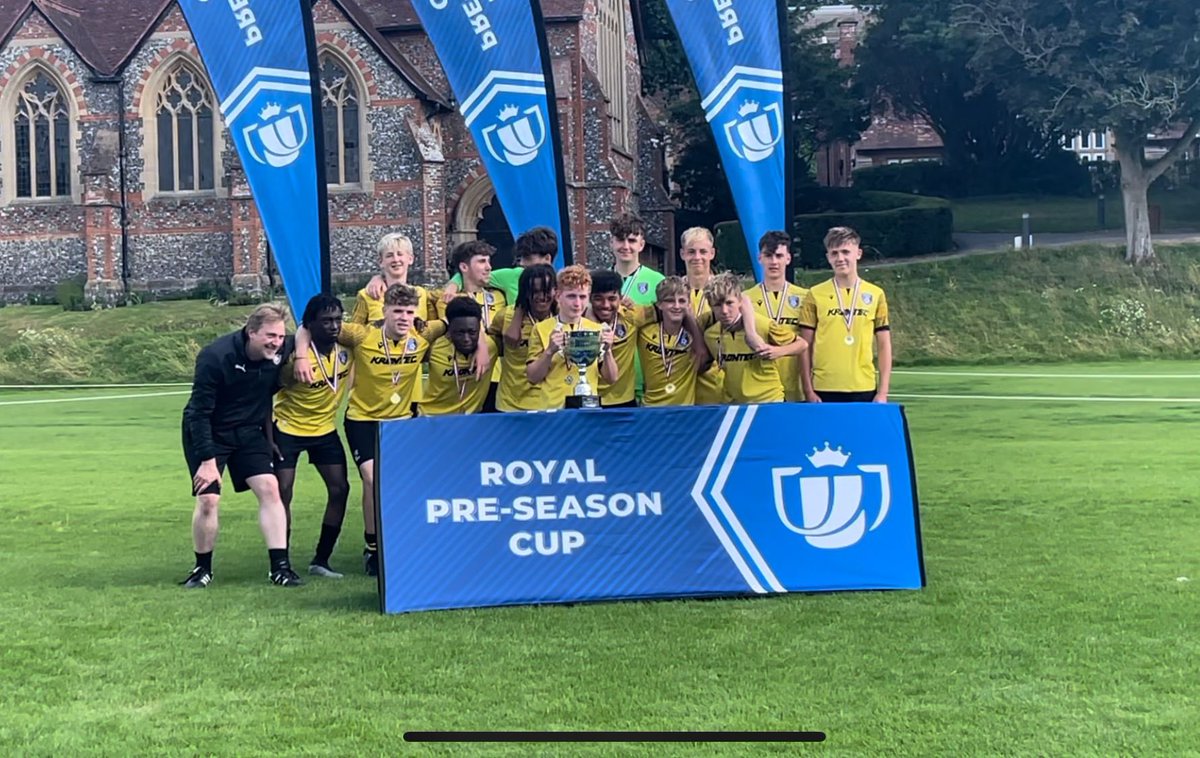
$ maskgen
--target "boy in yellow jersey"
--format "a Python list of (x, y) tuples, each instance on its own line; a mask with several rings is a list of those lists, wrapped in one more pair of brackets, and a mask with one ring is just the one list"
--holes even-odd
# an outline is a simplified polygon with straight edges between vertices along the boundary
[(656, 286), (655, 319), (637, 328), (636, 343), (645, 381), (643, 406), (667, 406), (690, 405), (694, 404), (697, 378), (697, 367), (707, 361), (708, 354), (703, 345), (703, 336), (691, 312), (688, 282), (681, 277), (668, 277)]
[[(380, 274), (373, 277), (366, 287), (358, 291), (354, 308), (349, 319), (351, 323), (365, 325), (383, 320), (383, 296), (388, 287), (394, 284), (408, 284), (409, 271), (414, 261), (414, 252), (411, 240), (401, 233), (389, 233), (381, 238), (377, 246)], [(430, 295), (425, 288), (410, 284), (418, 294), (416, 317), (422, 321), (430, 321), (438, 317)], [(422, 382), (418, 380), (412, 402), (417, 403), (422, 401), (423, 387)]]
[[(791, 237), (782, 231), (768, 231), (760, 238), (758, 256), (763, 272), (763, 282), (745, 292), (750, 299), (756, 312), (799, 336), (800, 332), (800, 315), (809, 291), (787, 281), (786, 274), (792, 255), (790, 249)], [(804, 395), (800, 382), (800, 356), (787, 356), (776, 361), (785, 392), (785, 400), (789, 402), (803, 402)], [(768, 345), (764, 354), (769, 357), (781, 349)]]
[[(693, 227), (684, 231), (680, 238), (680, 256), (684, 261), (689, 293), (689, 302), (693, 316), (702, 330), (707, 329), (715, 320), (704, 293), (705, 288), (713, 276), (712, 265), (716, 253), (713, 235), (707, 228)], [(695, 405), (722, 404), (730, 401), (724, 390), (724, 380), (723, 369), (713, 360), (707, 368), (698, 375), (695, 388)]]
[(536, 264), (524, 268), (519, 278), (517, 299), (514, 304), (497, 313), (489, 329), (489, 334), (496, 339), (502, 352), (502, 368), (496, 403), (498, 411), (507, 412), (543, 410), (547, 407), (545, 384), (533, 385), (529, 381), (525, 371), (532, 334), (537, 323), (556, 315), (556, 272), (549, 264)]
[[(705, 331), (705, 339), (708, 350), (725, 371), (725, 390), (731, 402), (737, 404), (783, 402), (784, 392), (776, 360), (763, 356), (748, 343), (743, 313), (743, 296), (739, 279), (733, 273), (724, 273), (713, 277), (704, 291), (718, 321)], [(790, 331), (759, 314), (753, 312), (746, 315), (755, 319), (755, 330), (771, 345), (786, 348), (778, 352), (775, 358), (797, 354), (807, 348), (807, 344)]]
[[(382, 420), (411, 418), (412, 414), (412, 398), (429, 345), (427, 339), (413, 330), (419, 299), (416, 289), (400, 284), (390, 286), (384, 296), (383, 321), (368, 325), (344, 324), (337, 338), (340, 345), (353, 348), (352, 364), (355, 376), (345, 420), (346, 437), (362, 480), (364, 531), (364, 566), (368, 575), (377, 576), (378, 560), (374, 510), (374, 486), (378, 423)], [(302, 380), (313, 375), (307, 348), (309, 335), (303, 327), (297, 331), (297, 377)]]
[(307, 451), (309, 462), (317, 469), (327, 489), (327, 501), (315, 554), (309, 565), (309, 574), (340, 579), (342, 574), (332, 569), (330, 559), (342, 528), (349, 491), (345, 450), (336, 428), (335, 415), (345, 395), (351, 368), (349, 352), (337, 344), (343, 318), (343, 306), (335, 296), (319, 293), (309, 300), (300, 322), (311, 334), (310, 360), (317, 368), (316, 382), (300, 383), (295, 378), (292, 366), (284, 366), (280, 376), (282, 387), (274, 397), (273, 424), (268, 429), (276, 462), (275, 469), (281, 498), (287, 514), (289, 541), (292, 521), (290, 506), (293, 496), (297, 465), (301, 454)]
[(615, 271), (607, 270), (591, 271), (592, 284), (590, 299), (590, 316), (596, 321), (609, 327), (613, 333), (612, 353), (617, 365), (618, 375), (616, 382), (599, 381), (599, 392), (601, 408), (624, 408), (637, 407), (635, 392), (636, 330), (642, 323), (630, 309), (620, 309), (622, 280)]
[[(450, 269), (461, 274), (463, 281), (462, 295), (473, 299), (481, 306), (484, 323), (490, 325), (496, 313), (503, 311), (506, 305), (506, 299), (504, 293), (487, 285), (492, 270), (491, 259), (494, 249), (491, 245), (481, 240), (464, 242), (454, 248), (449, 261)], [(498, 361), (493, 369), (492, 383), (481, 412), (496, 412), (496, 395), (501, 374), (501, 365)], [(439, 318), (445, 319), (447, 303), (439, 298), (436, 305)]]
[(446, 334), (432, 342), (428, 355), (429, 367), (429, 382), (424, 401), (419, 408), (419, 416), (459, 415), (479, 412), (486, 398), (490, 384), (490, 370), (484, 371), (481, 379), (475, 361), (481, 339), (486, 340), (491, 360), (495, 360), (496, 346), (492, 338), (482, 334), (482, 307), (469, 297), (459, 296), (446, 305)]
[(548, 410), (566, 407), (568, 396), (579, 381), (579, 368), (573, 364), (568, 365), (563, 355), (567, 331), (593, 330), (601, 332), (601, 352), (599, 360), (586, 367), (587, 383), (596, 388), (601, 377), (611, 383), (618, 379), (618, 370), (611, 348), (614, 336), (612, 330), (583, 316), (590, 300), (591, 276), (585, 267), (575, 265), (564, 268), (558, 275), (556, 293), (558, 315), (538, 323), (531, 336), (526, 368), (527, 379), (534, 385), (544, 385)]
[[(834, 278), (816, 285), (810, 290), (801, 319), (801, 334), (813, 347), (801, 355), (801, 378), (806, 399), (810, 402), (887, 402), (892, 368), (892, 350), (888, 309), (883, 289), (858, 278), (857, 265), (862, 255), (860, 236), (850, 227), (833, 227), (824, 238), (827, 259), (834, 273)], [(878, 382), (873, 357), (872, 342), (878, 354)]]

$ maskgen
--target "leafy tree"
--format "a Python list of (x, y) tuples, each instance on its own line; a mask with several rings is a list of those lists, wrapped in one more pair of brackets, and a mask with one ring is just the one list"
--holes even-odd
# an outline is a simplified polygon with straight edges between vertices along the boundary
[[(1011, 105), (1041, 123), (1075, 131), (1106, 128), (1114, 134), (1114, 148), (1120, 167), (1127, 242), (1126, 260), (1137, 263), (1153, 260), (1154, 253), (1149, 224), (1147, 194), (1149, 185), (1184, 155), (1194, 141), (1200, 119), (1200, 6), (1194, 0), (966, 0), (955, 6), (955, 17), (978, 43), (970, 67)], [(1180, 134), (1162, 157), (1150, 161), (1145, 156), (1148, 134)]]
[(873, 96), (877, 110), (923, 118), (943, 141), (945, 165), (963, 181), (963, 193), (1012, 192), (1012, 184), (1042, 164), (1042, 171), (1080, 172), (1074, 156), (1060, 149), (1057, 134), (1008, 105), (995, 85), (982, 83), (970, 64), (978, 41), (954, 23), (953, 10), (960, 0), (888, 0), (877, 7), (865, 40), (856, 53), (860, 80)]

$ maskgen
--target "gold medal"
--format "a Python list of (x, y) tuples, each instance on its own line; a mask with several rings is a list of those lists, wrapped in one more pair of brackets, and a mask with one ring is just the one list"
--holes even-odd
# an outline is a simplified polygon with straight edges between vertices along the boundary
[(668, 383), (665, 388), (666, 394), (674, 394), (677, 388), (675, 384), (671, 383)]
[(390, 400), (392, 404), (399, 404), (401, 400), (400, 394), (395, 392), (390, 395)]

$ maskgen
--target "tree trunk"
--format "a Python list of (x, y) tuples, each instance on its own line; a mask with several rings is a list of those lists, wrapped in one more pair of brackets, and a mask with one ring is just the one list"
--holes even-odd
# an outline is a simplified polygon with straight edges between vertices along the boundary
[(1118, 144), (1116, 151), (1121, 170), (1121, 180), (1127, 248), (1125, 261), (1136, 265), (1149, 262), (1155, 258), (1149, 218), (1148, 195), (1150, 179), (1143, 163), (1140, 144), (1134, 151), (1125, 150)]

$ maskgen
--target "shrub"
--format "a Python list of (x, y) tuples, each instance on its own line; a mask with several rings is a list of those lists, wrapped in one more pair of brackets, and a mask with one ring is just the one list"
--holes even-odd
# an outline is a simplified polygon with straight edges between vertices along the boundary
[(80, 311), (87, 310), (88, 306), (86, 302), (85, 293), (86, 277), (78, 276), (58, 282), (55, 288), (55, 299), (65, 311)]
[(1062, 151), (1045, 157), (1015, 157), (999, 161), (993, 166), (953, 166), (929, 161), (868, 167), (856, 170), (853, 175), (854, 186), (860, 190), (898, 192), (953, 198), (971, 196), (1009, 194), (1031, 194), (1085, 196), (1092, 192), (1097, 181), (1103, 181), (1103, 177), (1094, 177), (1089, 164), (1082, 163), (1071, 153)]
[[(823, 239), (829, 228), (836, 226), (851, 226), (862, 236), (865, 256), (872, 258), (899, 258), (945, 251), (952, 249), (953, 216), (949, 203), (941, 199), (889, 193), (862, 192), (859, 207), (870, 207), (876, 210), (843, 210), (795, 216), (793, 230), (799, 250), (798, 264), (810, 268), (825, 267)], [(721, 266), (727, 269), (744, 272), (751, 271), (750, 258), (738, 222), (728, 222), (717, 225), (716, 234)]]

